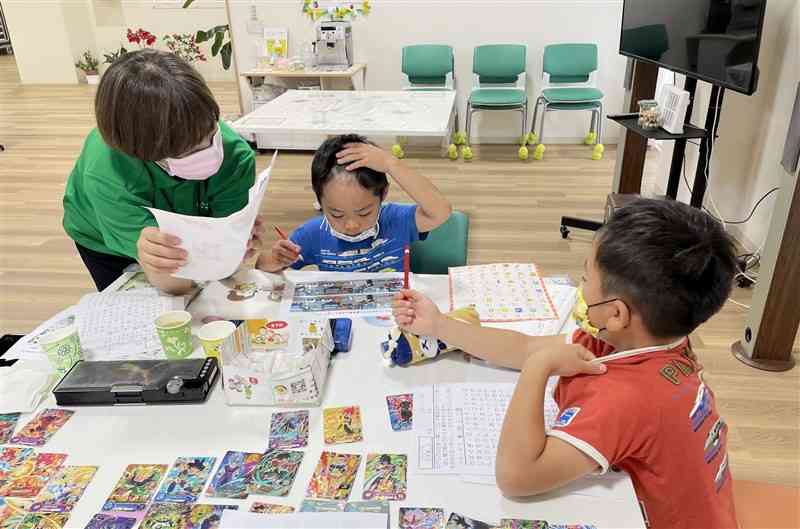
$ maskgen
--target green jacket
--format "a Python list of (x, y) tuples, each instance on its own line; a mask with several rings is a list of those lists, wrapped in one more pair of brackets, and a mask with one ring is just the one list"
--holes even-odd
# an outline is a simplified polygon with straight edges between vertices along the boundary
[(249, 145), (228, 126), (220, 121), (224, 150), (224, 158), (220, 171), (205, 181), (187, 181), (171, 176), (154, 162), (144, 162), (106, 146), (97, 128), (89, 134), (67, 182), (63, 203), (64, 209), (63, 226), (68, 235), (77, 243), (94, 251), (137, 259), (136, 243), (143, 228), (158, 225), (146, 206), (187, 215), (211, 217), (224, 217), (241, 209), (248, 203), (248, 192), (255, 179), (255, 156)]

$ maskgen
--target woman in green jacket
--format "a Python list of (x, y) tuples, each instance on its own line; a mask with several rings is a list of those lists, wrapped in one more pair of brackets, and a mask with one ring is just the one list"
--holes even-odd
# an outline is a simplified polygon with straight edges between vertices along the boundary
[[(188, 259), (177, 238), (161, 231), (146, 206), (193, 216), (223, 217), (240, 210), (248, 203), (248, 191), (255, 179), (255, 157), (249, 145), (221, 120), (219, 108), (204, 80), (190, 65), (171, 53), (148, 49), (127, 54), (110, 66), (99, 85), (95, 100), (96, 128), (88, 136), (68, 180), (64, 200), (63, 228), (73, 240), (98, 289), (103, 290), (117, 278), (128, 265), (138, 261), (151, 283), (169, 293), (180, 294), (192, 288), (191, 281), (171, 277)], [(253, 234), (248, 259), (257, 246), (261, 229), (259, 220)]]

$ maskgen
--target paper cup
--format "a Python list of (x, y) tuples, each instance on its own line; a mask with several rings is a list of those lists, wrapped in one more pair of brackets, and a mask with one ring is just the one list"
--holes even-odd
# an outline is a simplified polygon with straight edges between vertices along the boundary
[(218, 361), (222, 361), (223, 356), (233, 354), (235, 347), (235, 339), (234, 334), (236, 330), (236, 325), (228, 320), (210, 322), (202, 326), (198, 332), (197, 335), (203, 347), (206, 357), (215, 357)]
[(39, 344), (45, 352), (51, 364), (59, 375), (63, 375), (77, 362), (83, 359), (78, 333), (77, 326), (73, 324), (68, 326), (48, 332), (39, 338)]
[(156, 319), (155, 324), (165, 355), (168, 359), (182, 359), (191, 355), (193, 351), (191, 329), (191, 322), (192, 318), (191, 314), (185, 311), (170, 311), (161, 315)]

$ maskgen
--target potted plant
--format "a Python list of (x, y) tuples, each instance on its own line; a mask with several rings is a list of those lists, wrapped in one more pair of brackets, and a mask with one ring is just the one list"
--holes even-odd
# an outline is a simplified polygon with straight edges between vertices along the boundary
[(81, 56), (81, 57), (75, 65), (79, 69), (84, 72), (88, 84), (93, 85), (99, 84), (100, 77), (98, 72), (99, 62), (90, 50), (86, 50)]
[(128, 52), (124, 47), (120, 46), (120, 48), (104, 54), (104, 64), (110, 65)]
[(129, 28), (127, 30), (127, 38), (130, 44), (137, 44), (141, 48), (151, 47), (157, 40), (156, 36), (149, 32), (140, 28), (136, 32)]
[(208, 59), (201, 50), (197, 43), (195, 35), (190, 33), (176, 34), (169, 34), (164, 36), (163, 39), (168, 49), (177, 56), (189, 63), (198, 62), (204, 62)]

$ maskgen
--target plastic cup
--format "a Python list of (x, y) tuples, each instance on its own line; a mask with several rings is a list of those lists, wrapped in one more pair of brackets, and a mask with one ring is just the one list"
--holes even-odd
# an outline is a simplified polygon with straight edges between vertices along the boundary
[(230, 321), (224, 320), (222, 321), (215, 321), (205, 324), (198, 331), (197, 335), (203, 347), (206, 357), (215, 357), (221, 363), (223, 356), (233, 354), (235, 347), (235, 337), (236, 325)]
[(39, 339), (39, 344), (45, 352), (51, 364), (59, 375), (64, 375), (77, 362), (83, 359), (83, 355), (81, 350), (78, 333), (77, 326), (73, 324), (62, 328), (53, 330), (43, 335)]
[(185, 311), (171, 311), (162, 314), (156, 319), (155, 324), (160, 341), (166, 357), (172, 360), (183, 359), (191, 355), (193, 351), (191, 329), (191, 322), (192, 318), (191, 314)]

